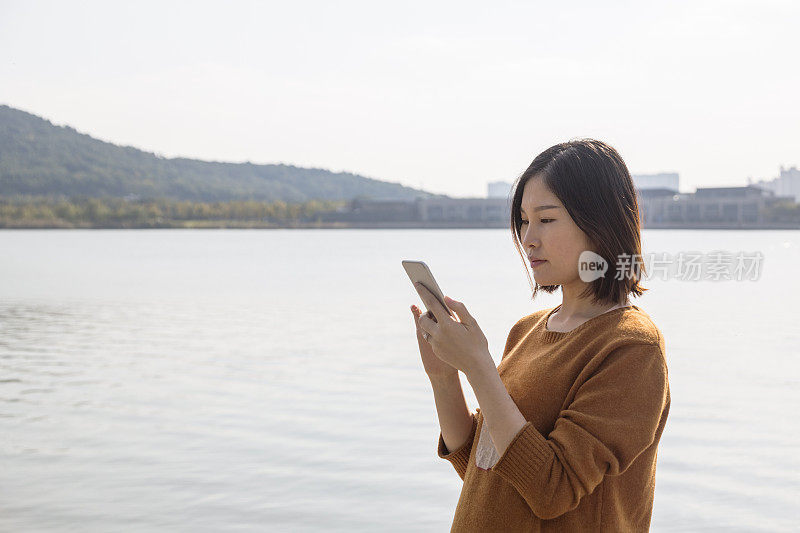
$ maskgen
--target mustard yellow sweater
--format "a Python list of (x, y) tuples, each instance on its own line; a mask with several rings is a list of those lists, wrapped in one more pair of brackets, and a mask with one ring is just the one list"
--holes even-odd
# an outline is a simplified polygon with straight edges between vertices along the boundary
[(671, 405), (663, 336), (647, 314), (636, 305), (610, 310), (565, 333), (546, 330), (547, 319), (558, 307), (538, 311), (519, 320), (511, 329), (497, 370), (511, 397), (527, 421), (500, 457), (496, 452), (479, 407), (473, 415), (473, 428), (468, 441), (457, 450), (449, 451), (439, 433), (438, 456), (451, 462), (464, 483), (453, 520), (452, 532), (536, 532), (569, 531), (636, 532), (649, 530), (654, 498), (657, 448)]

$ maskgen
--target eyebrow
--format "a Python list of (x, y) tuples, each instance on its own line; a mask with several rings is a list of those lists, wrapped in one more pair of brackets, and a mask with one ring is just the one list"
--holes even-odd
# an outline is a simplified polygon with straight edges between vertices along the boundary
[[(543, 206), (538, 206), (533, 209), (534, 212), (537, 212), (543, 210), (555, 208), (559, 208), (559, 206), (551, 205), (541, 205)], [(525, 213), (524, 209), (520, 206), (521, 212)]]

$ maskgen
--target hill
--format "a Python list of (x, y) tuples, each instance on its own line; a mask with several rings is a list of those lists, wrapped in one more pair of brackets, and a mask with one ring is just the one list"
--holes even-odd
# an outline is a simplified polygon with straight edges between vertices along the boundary
[(338, 201), (356, 198), (412, 199), (418, 196), (426, 197), (439, 196), (392, 182), (386, 182), (350, 173), (334, 173), (324, 169), (278, 164), (229, 163), (182, 158), (167, 158), (129, 146), (121, 146), (96, 139), (69, 126), (58, 126), (43, 118), (5, 105), (0, 105), (0, 196), (74, 197), (118, 198), (131, 197), (206, 202), (249, 200), (265, 202), (305, 202), (313, 199)]

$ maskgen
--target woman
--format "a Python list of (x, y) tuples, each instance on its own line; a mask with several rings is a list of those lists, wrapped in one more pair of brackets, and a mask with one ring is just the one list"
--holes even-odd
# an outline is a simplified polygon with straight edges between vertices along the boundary
[[(642, 276), (640, 222), (635, 189), (625, 163), (614, 148), (598, 140), (584, 139), (558, 144), (539, 154), (514, 185), (510, 218), (515, 245), (531, 263), (534, 277), (533, 299), (539, 289), (551, 293), (561, 287), (562, 304), (523, 317), (510, 330), (500, 364), (495, 366), (484, 334), (463, 303), (446, 297), (446, 304), (458, 315), (455, 321), (422, 285), (423, 300), (434, 318), (412, 306), (423, 364), (431, 382), (440, 425), (438, 456), (451, 462), (464, 482), (451, 531), (648, 531), (654, 496), (657, 448), (669, 412), (670, 394), (662, 333), (642, 309), (630, 303), (628, 295), (640, 296), (646, 290), (639, 285)], [(480, 405), (474, 414), (468, 411), (457, 372), (464, 372)]]

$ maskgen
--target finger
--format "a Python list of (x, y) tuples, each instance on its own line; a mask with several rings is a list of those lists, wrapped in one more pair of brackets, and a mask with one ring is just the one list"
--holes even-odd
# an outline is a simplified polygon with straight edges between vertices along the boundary
[(421, 316), (418, 322), (420, 329), (424, 332), (429, 334), (430, 336), (428, 340), (431, 341), (437, 334), (439, 330), (439, 325), (430, 318), (426, 316)]
[(421, 312), (419, 308), (415, 305), (413, 305), (412, 308), (412, 313), (414, 321), (418, 328), (419, 319), (421, 315)]
[(462, 323), (474, 324), (475, 320), (468, 311), (465, 305), (461, 302), (454, 300), (448, 296), (445, 296), (445, 300), (449, 308), (455, 311), (459, 318)]
[(423, 330), (421, 328), (419, 323), (420, 311), (416, 306), (412, 306), (412, 314), (415, 326), (415, 333), (418, 339), (424, 340), (424, 337), (422, 335)]
[(448, 312), (434, 295), (430, 291), (425, 285), (419, 282), (415, 282), (415, 286), (420, 296), (428, 309), (434, 316), (437, 322), (440, 322), (445, 316), (449, 316)]

